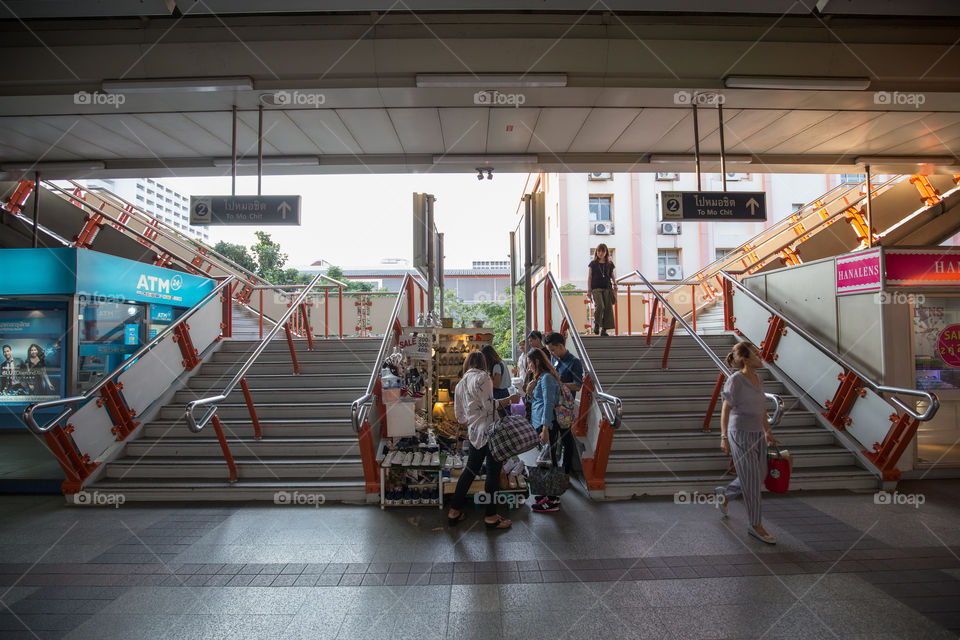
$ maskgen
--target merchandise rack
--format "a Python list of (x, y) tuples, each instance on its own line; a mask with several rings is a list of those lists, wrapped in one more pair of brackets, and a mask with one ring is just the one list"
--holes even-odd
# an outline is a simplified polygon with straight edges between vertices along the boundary
[[(443, 510), (444, 503), (442, 473), (447, 454), (440, 454), (440, 466), (412, 466), (392, 465), (388, 467), (380, 467), (380, 505), (382, 510), (388, 507), (429, 507), (436, 506)], [(436, 482), (415, 483), (411, 484), (403, 483), (404, 488), (417, 488), (436, 487), (438, 491), (438, 501), (437, 505), (420, 503), (412, 504), (403, 504), (387, 503), (386, 496), (387, 473), (394, 471), (418, 471), (432, 473), (436, 473), (437, 477)]]

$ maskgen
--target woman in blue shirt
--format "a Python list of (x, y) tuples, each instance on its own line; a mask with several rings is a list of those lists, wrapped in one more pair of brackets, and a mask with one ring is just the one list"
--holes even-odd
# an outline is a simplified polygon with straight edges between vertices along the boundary
[[(560, 399), (560, 379), (556, 371), (542, 351), (535, 348), (527, 352), (528, 364), (533, 376), (531, 423), (541, 434), (541, 443), (549, 444), (552, 464), (557, 465), (560, 433), (560, 428), (555, 416), (555, 409)], [(532, 507), (533, 511), (542, 513), (559, 511), (559, 496), (535, 496), (535, 503)]]

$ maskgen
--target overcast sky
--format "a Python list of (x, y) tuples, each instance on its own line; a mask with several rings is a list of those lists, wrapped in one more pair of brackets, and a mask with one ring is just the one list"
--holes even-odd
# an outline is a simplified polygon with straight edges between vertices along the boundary
[[(509, 232), (517, 226), (517, 209), (527, 174), (494, 173), (494, 179), (478, 181), (475, 174), (414, 174), (263, 177), (263, 194), (302, 195), (301, 226), (230, 227), (210, 226), (210, 243), (222, 240), (251, 246), (254, 242), (254, 231), (267, 231), (289, 256), (288, 266), (304, 267), (321, 258), (345, 268), (378, 265), (382, 258), (412, 258), (412, 192), (432, 193), (437, 199), (435, 207), (436, 226), (444, 235), (446, 268), (470, 268), (472, 260), (506, 260), (509, 252)], [(159, 180), (185, 196), (230, 194), (230, 177), (218, 178), (166, 178)], [(256, 194), (256, 178), (238, 178), (237, 194)]]

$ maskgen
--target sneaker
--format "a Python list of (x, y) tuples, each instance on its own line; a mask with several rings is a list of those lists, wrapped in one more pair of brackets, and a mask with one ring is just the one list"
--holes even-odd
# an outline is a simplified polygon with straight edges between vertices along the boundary
[(448, 453), (445, 458), (443, 469), (449, 469), (453, 468), (454, 460), (454, 456)]
[(411, 504), (412, 498), (412, 490), (408, 486), (403, 492), (403, 499), (402, 504)]
[(559, 502), (553, 502), (544, 497), (532, 505), (531, 509), (535, 512), (540, 513), (558, 512), (560, 507)]
[(527, 488), (527, 484), (525, 476), (521, 474), (517, 478), (517, 479), (520, 489), (525, 489)]
[(394, 457), (396, 452), (391, 451), (386, 454), (382, 460), (381, 467), (387, 468), (387, 467), (391, 466)]
[(431, 456), (430, 466), (439, 467), (440, 463), (440, 456), (439, 452), (433, 452)]
[(459, 454), (454, 456), (454, 459), (453, 468), (458, 469), (462, 469), (464, 465), (463, 464), (463, 460)]
[(401, 464), (406, 467), (411, 465), (413, 460), (414, 456), (413, 452), (406, 452), (402, 460)]
[(419, 451), (414, 453), (412, 457), (411, 466), (421, 466), (423, 458), (423, 454)]
[(421, 493), (420, 489), (414, 488), (411, 493), (411, 504), (421, 504)]

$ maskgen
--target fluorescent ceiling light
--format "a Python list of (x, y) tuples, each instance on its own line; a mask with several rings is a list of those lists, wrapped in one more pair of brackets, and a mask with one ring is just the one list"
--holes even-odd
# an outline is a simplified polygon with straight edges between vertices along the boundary
[(416, 87), (421, 88), (490, 88), (513, 87), (567, 87), (567, 74), (472, 74), (416, 74)]
[[(263, 158), (263, 166), (310, 166), (319, 164), (319, 158), (316, 156), (268, 156)], [(237, 157), (237, 166), (257, 166), (258, 162), (256, 157)], [(215, 158), (213, 162), (215, 167), (232, 167), (232, 158), (228, 157), (226, 158)]]
[(205, 92), (247, 90), (253, 90), (253, 80), (245, 75), (236, 77), (209, 77), (124, 80), (107, 80), (102, 83), (102, 90), (107, 93), (147, 93), (170, 92)]
[(960, 164), (956, 158), (946, 157), (924, 157), (902, 156), (861, 156), (854, 159), (855, 164), (862, 165), (923, 165), (921, 164), (933, 165), (954, 166)]
[(433, 164), (469, 164), (475, 166), (497, 164), (536, 164), (539, 156), (530, 154), (502, 155), (449, 155), (433, 155)]
[(25, 164), (9, 163), (0, 165), (0, 170), (7, 172), (32, 172), (36, 171), (40, 172), (49, 171), (86, 171), (101, 170), (105, 169), (105, 163), (101, 161), (65, 161), (63, 162), (51, 162), (31, 164)]
[(821, 90), (852, 91), (861, 91), (867, 89), (870, 85), (870, 78), (856, 77), (825, 77), (803, 76), (727, 76), (724, 80), (724, 86), (728, 88), (751, 89)]
[[(697, 162), (694, 155), (673, 155), (655, 154), (650, 157), (649, 163), (662, 164), (693, 163)], [(752, 156), (746, 155), (725, 155), (725, 162), (729, 164), (751, 164), (753, 159)], [(720, 156), (714, 154), (710, 155), (702, 154), (700, 158), (701, 163), (720, 163)]]

